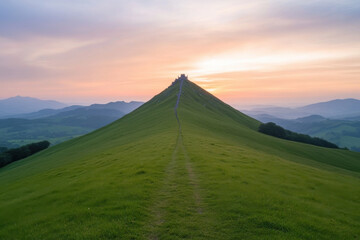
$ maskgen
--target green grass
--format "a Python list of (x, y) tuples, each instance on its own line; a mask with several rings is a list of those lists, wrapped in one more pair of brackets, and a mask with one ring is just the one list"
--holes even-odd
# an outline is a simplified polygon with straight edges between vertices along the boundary
[(178, 82), (138, 109), (110, 125), (84, 136), (60, 144), (29, 158), (13, 163), (0, 170), (0, 239), (353, 239), (360, 238), (360, 154), (343, 150), (328, 149), (274, 138), (257, 132), (258, 122), (240, 113), (191, 83), (185, 81), (178, 111), (182, 127), (181, 133), (174, 115), (174, 107), (179, 87)]

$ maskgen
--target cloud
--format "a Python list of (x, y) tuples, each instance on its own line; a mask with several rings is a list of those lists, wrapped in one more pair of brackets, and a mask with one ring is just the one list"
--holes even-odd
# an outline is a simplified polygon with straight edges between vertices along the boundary
[(32, 81), (36, 80), (45, 79), (49, 77), (61, 74), (61, 72), (55, 72), (55, 71), (36, 66), (32, 66), (24, 62), (20, 59), (7, 57), (0, 57), (0, 83), (5, 84), (3, 83), (8, 83), (16, 81)]
[[(134, 27), (130, 22), (123, 23), (115, 19), (111, 18), (109, 14), (105, 12), (100, 12), (101, 5), (93, 1), (76, 1), (72, 2), (68, 1), (53, 1), (49, 2), (39, 1), (20, 1), (4, 1), (0, 2), (0, 36), (4, 38), (10, 38), (20, 40), (25, 38), (40, 37), (38, 36), (46, 37), (90, 38), (94, 37), (97, 38), (102, 35), (111, 35), (112, 32), (127, 31)], [(123, 14), (127, 11), (125, 7), (119, 7), (117, 12), (118, 16)]]
[[(343, 59), (353, 59), (357, 65), (360, 61), (356, 56), (360, 54), (360, 3), (356, 1), (338, 1), (328, 0), (300, 2), (296, 1), (272, 0), (238, 1), (232, 0), (200, 1), (124, 0), (85, 1), (79, 0), (56, 0), (52, 1), (32, 0), (0, 1), (0, 81), (10, 85), (17, 81), (36, 81), (60, 86), (66, 91), (86, 97), (101, 92), (105, 95), (126, 94), (132, 91), (134, 96), (146, 95), (150, 96), (163, 88), (169, 80), (180, 72), (190, 73), (190, 77), (206, 83), (208, 87), (216, 91), (226, 93), (244, 81), (243, 76), (255, 76), (269, 79), (290, 77), (297, 82), (300, 77), (289, 76), (296, 73), (300, 76), (319, 76), (320, 62), (323, 69), (323, 78), (326, 68), (330, 73), (333, 66), (332, 61), (340, 60), (342, 65), (336, 65), (337, 73), (332, 79), (340, 84), (342, 79), (339, 73), (349, 75), (353, 79), (358, 79), (359, 73), (351, 67), (351, 62)], [(262, 87), (270, 91), (266, 84), (267, 79), (262, 81)], [(326, 82), (321, 78), (317, 78), (317, 82)], [(15, 94), (14, 90), (6, 94)], [(285, 74), (287, 68), (291, 73)], [(154, 87), (150, 86), (149, 78)], [(255, 81), (253, 77), (248, 81)]]

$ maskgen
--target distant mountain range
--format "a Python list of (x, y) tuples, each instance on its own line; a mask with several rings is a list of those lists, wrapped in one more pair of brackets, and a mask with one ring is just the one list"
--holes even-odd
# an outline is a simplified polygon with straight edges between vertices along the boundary
[[(34, 119), (47, 117), (54, 116), (61, 114), (65, 115), (72, 114), (78, 115), (86, 110), (87, 111), (91, 111), (94, 113), (98, 110), (108, 109), (109, 110), (113, 110), (116, 112), (121, 112), (123, 115), (128, 113), (140, 106), (142, 102), (131, 101), (131, 102), (118, 101), (116, 102), (112, 102), (105, 104), (95, 104), (88, 106), (74, 105), (67, 107), (59, 109), (43, 109), (39, 111), (23, 114), (13, 115), (6, 118), (10, 118)], [(115, 115), (119, 115), (118, 113)]]
[(266, 114), (272, 115), (272, 116), (285, 119), (294, 119), (304, 117), (311, 115), (320, 115), (327, 118), (342, 119), (354, 118), (356, 119), (360, 118), (360, 100), (356, 99), (338, 99), (330, 101), (317, 103), (301, 107), (295, 108), (273, 107), (264, 107), (254, 108), (250, 110), (243, 110), (241, 111), (251, 116)]
[(36, 112), (12, 116), (14, 118), (0, 119), (0, 147), (14, 148), (26, 144), (43, 140), (47, 140), (54, 144), (82, 135), (106, 125), (120, 118), (143, 104), (142, 102), (128, 102), (121, 101), (105, 104), (95, 104), (88, 106), (71, 106), (60, 109), (44, 109)]
[(6, 99), (0, 100), (0, 118), (5, 118), (12, 115), (22, 114), (29, 113), (37, 111), (44, 109), (58, 109), (63, 108), (69, 106), (66, 104), (51, 100), (41, 100), (36, 98), (17, 96), (15, 97), (8, 98)]

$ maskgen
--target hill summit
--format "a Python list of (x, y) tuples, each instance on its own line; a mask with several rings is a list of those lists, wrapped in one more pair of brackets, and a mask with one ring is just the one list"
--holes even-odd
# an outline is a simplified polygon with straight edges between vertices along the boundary
[(137, 109), (115, 122), (89, 134), (60, 144), (24, 160), (11, 164), (0, 170), (0, 239), (228, 239), (347, 239), (359, 237), (360, 154), (344, 150), (328, 149), (279, 139), (257, 132), (259, 122), (233, 108), (181, 75), (170, 86)]

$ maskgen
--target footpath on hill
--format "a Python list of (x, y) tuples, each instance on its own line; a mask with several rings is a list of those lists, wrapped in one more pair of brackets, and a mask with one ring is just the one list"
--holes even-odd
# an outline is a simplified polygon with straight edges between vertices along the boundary
[(206, 209), (202, 201), (200, 188), (190, 159), (184, 146), (180, 119), (178, 115), (178, 109), (184, 80), (179, 78), (180, 86), (176, 103), (174, 109), (174, 113), (178, 123), (178, 133), (174, 150), (170, 161), (165, 170), (165, 177), (161, 188), (157, 194), (156, 200), (151, 209), (152, 220), (149, 229), (149, 239), (165, 239), (188, 238), (196, 239), (197, 238), (206, 238), (211, 237), (208, 217), (206, 215)]

